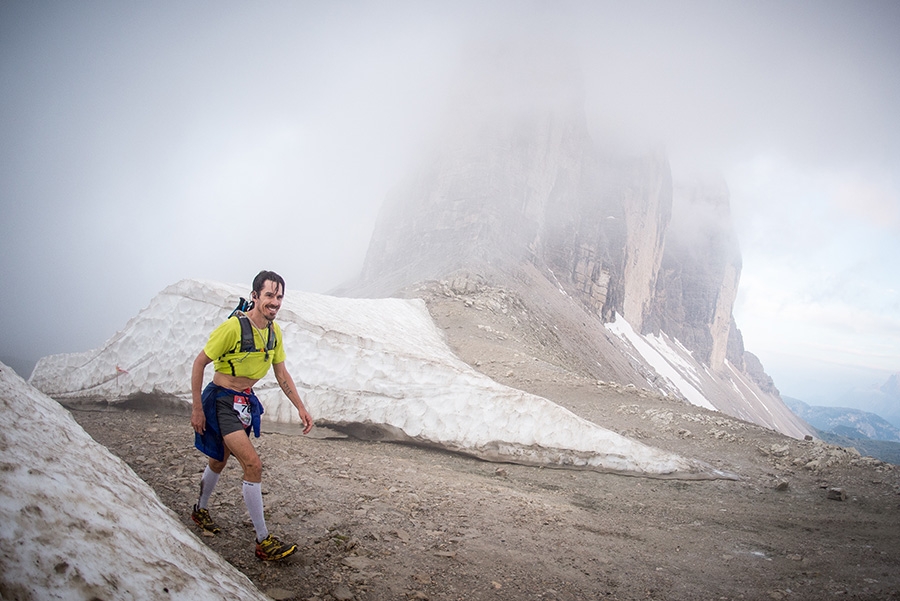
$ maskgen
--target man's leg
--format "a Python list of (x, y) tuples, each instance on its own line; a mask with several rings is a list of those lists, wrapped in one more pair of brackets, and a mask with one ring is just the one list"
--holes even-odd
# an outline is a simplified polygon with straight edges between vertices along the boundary
[(256, 451), (245, 432), (241, 430), (225, 435), (224, 441), (227, 448), (239, 461), (243, 470), (243, 496), (257, 535), (257, 542), (261, 541), (269, 534), (265, 523), (261, 489), (262, 463)]
[(218, 534), (221, 530), (217, 524), (213, 521), (208, 511), (208, 501), (219, 479), (219, 477), (226, 464), (229, 457), (229, 452), (226, 447), (223, 461), (218, 461), (214, 459), (210, 458), (207, 466), (201, 478), (198, 502), (194, 505), (191, 517), (201, 528), (214, 534)]
[(243, 471), (243, 496), (255, 530), (257, 543), (256, 554), (259, 558), (266, 560), (280, 559), (289, 555), (296, 551), (296, 545), (285, 544), (269, 534), (265, 521), (261, 487), (262, 463), (247, 434), (243, 431), (237, 431), (224, 436), (225, 445), (241, 464)]
[(224, 460), (220, 461), (210, 458), (207, 466), (201, 478), (199, 496), (197, 504), (197, 508), (207, 509), (209, 499), (219, 479), (221, 473), (227, 463), (229, 453), (226, 447), (225, 451)]

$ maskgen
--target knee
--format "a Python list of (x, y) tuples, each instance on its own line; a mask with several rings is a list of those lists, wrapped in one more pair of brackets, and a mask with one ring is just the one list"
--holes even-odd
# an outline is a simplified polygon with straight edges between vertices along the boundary
[(245, 463), (244, 468), (244, 479), (249, 482), (260, 482), (262, 475), (262, 463), (259, 457), (257, 456)]
[(209, 466), (212, 471), (218, 474), (220, 474), (227, 464), (227, 460), (223, 461), (218, 461), (214, 459), (209, 459)]

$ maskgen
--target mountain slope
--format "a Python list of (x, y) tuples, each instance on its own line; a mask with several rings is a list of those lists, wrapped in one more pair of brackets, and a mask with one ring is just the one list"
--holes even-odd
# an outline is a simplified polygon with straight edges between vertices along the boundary
[[(473, 65), (476, 76), (482, 70), (504, 73), (483, 88), (465, 89), (448, 110), (446, 131), (435, 139), (419, 167), (384, 201), (360, 277), (335, 290), (335, 294), (354, 297), (428, 297), (428, 288), (444, 287), (462, 295), (490, 291), (509, 296), (525, 316), (510, 315), (541, 348), (528, 351), (535, 356), (548, 352), (560, 360), (559, 367), (602, 380), (612, 379), (687, 399), (801, 439), (812, 432), (782, 403), (777, 390), (755, 357), (746, 352), (732, 312), (740, 275), (740, 255), (731, 222), (727, 185), (698, 182), (676, 185), (665, 152), (656, 150), (640, 153), (622, 151), (593, 139), (588, 128), (578, 77), (552, 77), (548, 74), (572, 72), (564, 66), (543, 64), (521, 71), (504, 69), (502, 65)], [(537, 97), (535, 103), (514, 100)]]
[(808, 423), (821, 431), (830, 432), (849, 438), (900, 442), (900, 430), (877, 414), (856, 409), (841, 407), (812, 406), (800, 400), (789, 397), (784, 397), (785, 402), (791, 410)]
[(865, 407), (882, 417), (896, 427), (900, 428), (900, 373), (895, 373), (888, 377), (884, 383), (879, 386), (865, 387), (859, 387), (849, 390), (838, 399), (842, 405), (853, 407)]

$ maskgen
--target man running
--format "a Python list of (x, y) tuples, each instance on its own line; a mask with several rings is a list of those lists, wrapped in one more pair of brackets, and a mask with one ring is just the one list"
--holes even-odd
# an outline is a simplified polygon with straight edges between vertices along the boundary
[[(212, 519), (207, 508), (209, 499), (230, 456), (235, 455), (243, 470), (243, 497), (256, 533), (256, 556), (264, 560), (279, 560), (296, 552), (296, 545), (284, 543), (269, 533), (265, 522), (261, 487), (262, 463), (250, 439), (250, 430), (259, 437), (259, 418), (263, 409), (252, 388), (272, 367), (280, 388), (297, 409), (306, 434), (313, 428), (313, 421), (301, 399), (291, 376), (284, 365), (286, 356), (280, 327), (274, 320), (281, 306), (285, 285), (282, 277), (271, 271), (261, 271), (254, 280), (251, 295), (252, 307), (246, 312), (231, 316), (212, 332), (206, 345), (193, 362), (191, 379), (192, 399), (191, 424), (195, 432), (195, 446), (209, 456), (209, 462), (201, 478), (199, 499), (192, 512), (192, 518), (201, 528), (214, 534), (220, 532), (220, 528)], [(205, 367), (213, 361), (215, 370), (213, 378), (201, 394)]]

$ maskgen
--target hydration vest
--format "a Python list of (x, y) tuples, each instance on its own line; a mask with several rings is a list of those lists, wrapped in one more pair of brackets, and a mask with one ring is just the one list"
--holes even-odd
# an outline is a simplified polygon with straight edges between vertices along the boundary
[[(235, 316), (239, 319), (241, 330), (241, 340), (239, 352), (252, 352), (256, 351), (253, 332), (253, 327), (248, 317), (242, 313), (237, 313)], [(270, 322), (267, 327), (268, 333), (268, 338), (265, 347), (265, 351), (268, 352), (274, 349), (276, 341), (272, 325)]]
[[(253, 302), (248, 302), (244, 298), (240, 298), (238, 305), (228, 317), (235, 317), (239, 320), (241, 331), (241, 338), (239, 347), (235, 348), (230, 354), (256, 352), (253, 330), (253, 325), (243, 311), (249, 311), (253, 306)], [(264, 350), (266, 354), (266, 358), (268, 361), (268, 353), (273, 350), (276, 344), (276, 339), (271, 321), (267, 326), (268, 336)], [(231, 366), (232, 375), (235, 375), (235, 369), (233, 364), (230, 359), (228, 362)]]

